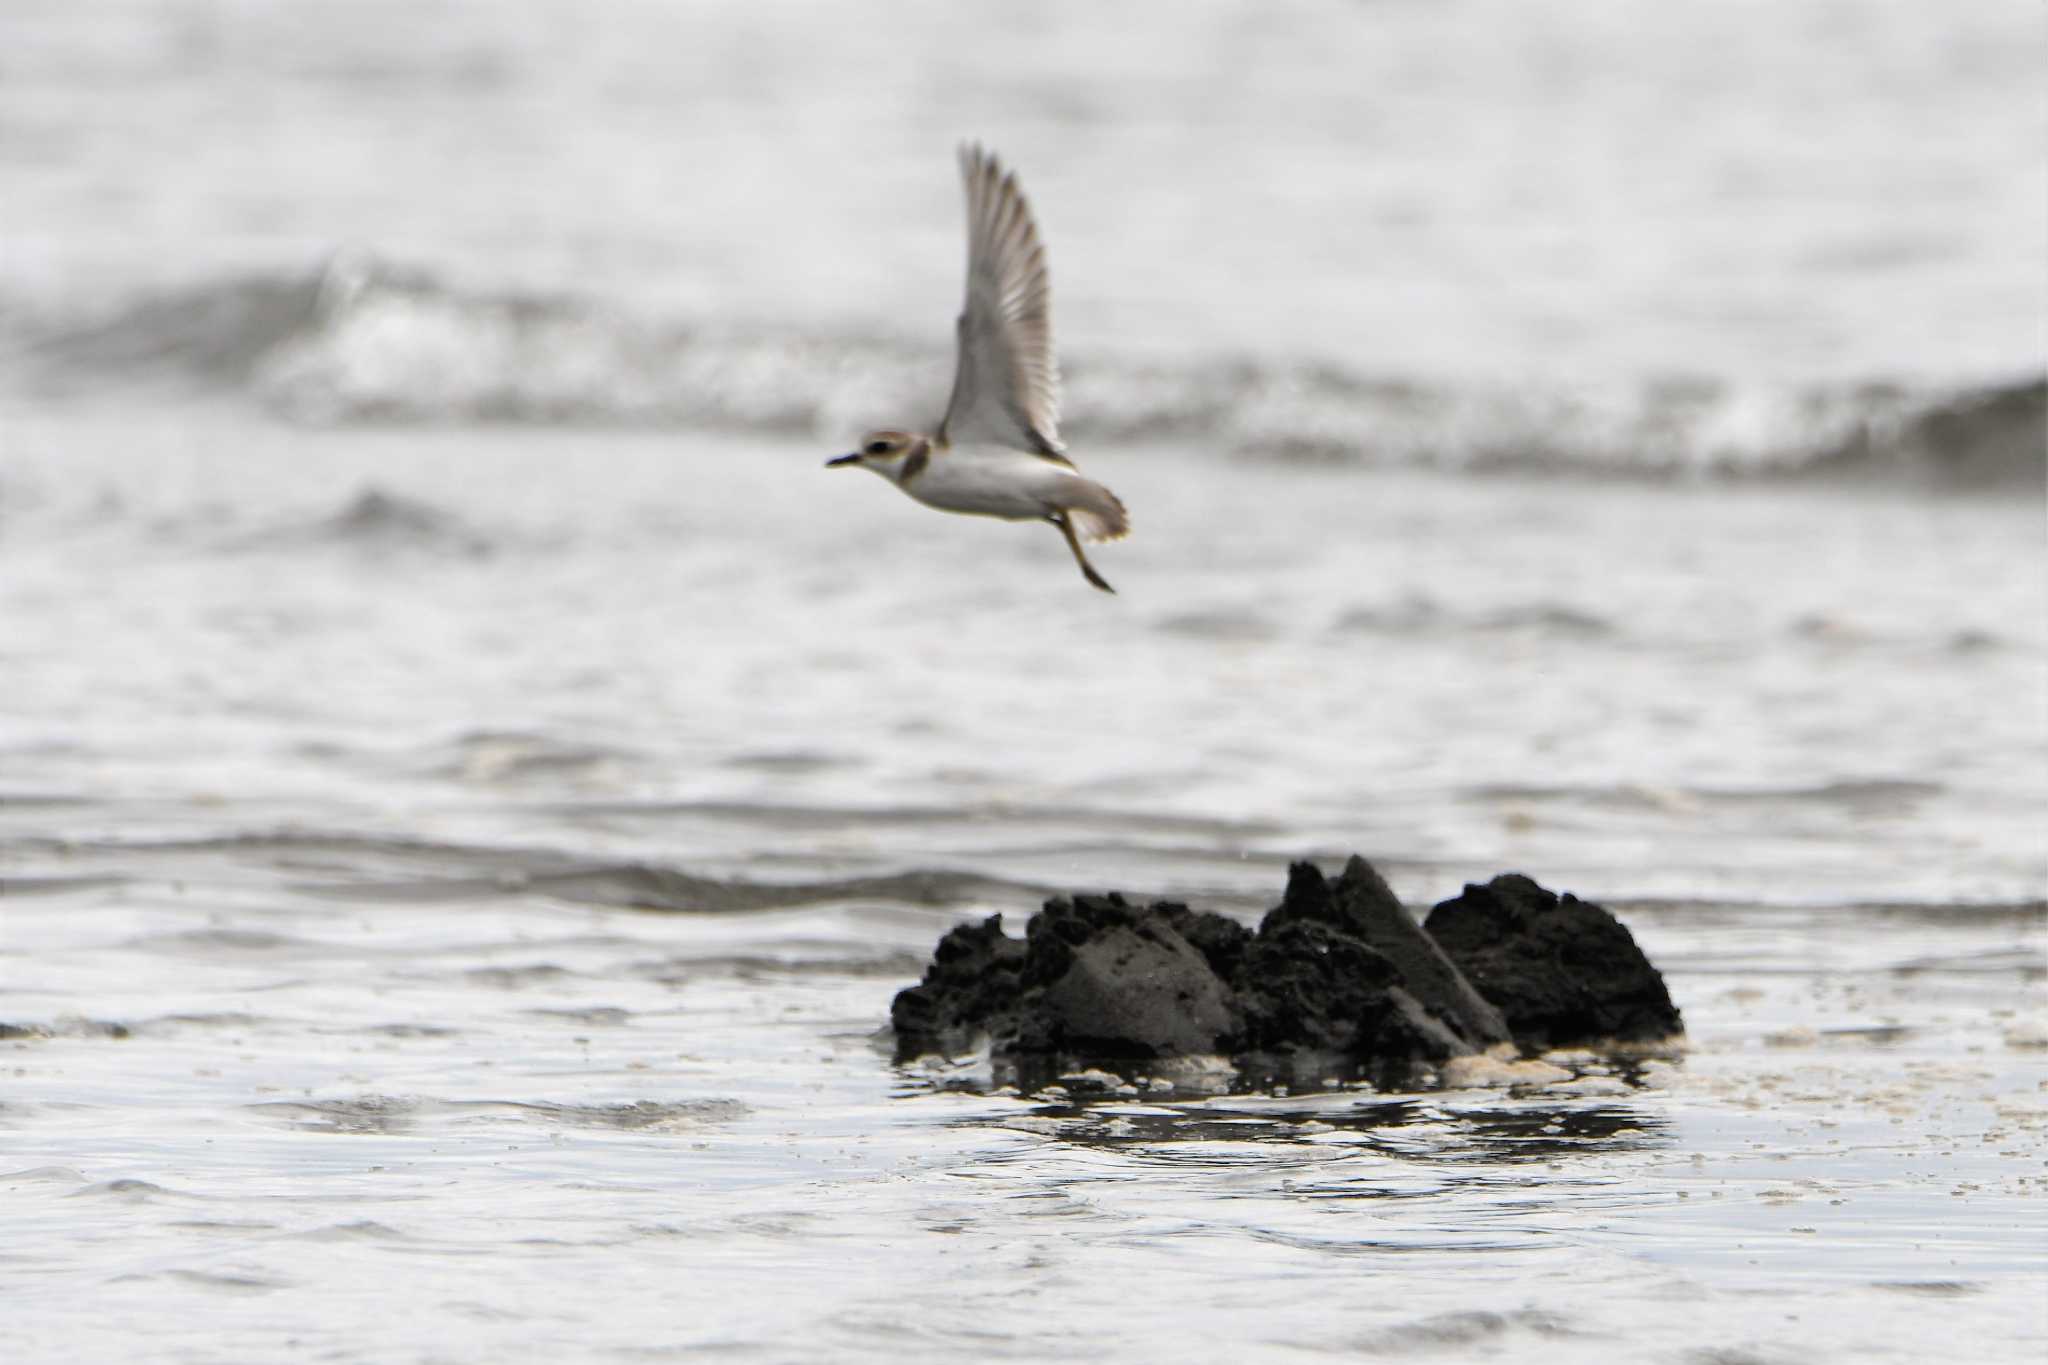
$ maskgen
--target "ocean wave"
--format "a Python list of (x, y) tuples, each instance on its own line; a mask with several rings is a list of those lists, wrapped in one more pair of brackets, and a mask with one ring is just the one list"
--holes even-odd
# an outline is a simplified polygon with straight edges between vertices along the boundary
[(308, 520), (263, 528), (233, 538), (223, 547), (233, 551), (334, 547), (355, 548), (381, 556), (404, 553), (480, 558), (491, 556), (500, 546), (491, 538), (454, 513), (417, 498), (395, 494), (367, 485), (335, 511)]
[(510, 730), (474, 730), (456, 736), (450, 743), (436, 748), (426, 771), (434, 777), (481, 785), (513, 785), (524, 782), (547, 783), (588, 780), (635, 765), (639, 757), (627, 750), (539, 733)]
[(1043, 888), (951, 869), (915, 869), (890, 874), (780, 883), (702, 877), (658, 864), (631, 861), (528, 876), (524, 889), (556, 899), (605, 907), (696, 913), (728, 913), (781, 909), (829, 902), (864, 901), (944, 907), (975, 904), (1021, 895), (1039, 895)]
[(1944, 786), (1935, 782), (1898, 778), (1866, 778), (1779, 787), (1739, 787), (1608, 785), (1479, 784), (1463, 789), (1461, 796), (1475, 802), (1558, 803), (1613, 809), (1671, 812), (1688, 812), (1711, 806), (1775, 804), (1842, 808), (1865, 813), (1908, 810), (1945, 792)]
[(1271, 639), (1278, 632), (1275, 623), (1256, 610), (1220, 607), (1186, 611), (1168, 615), (1155, 623), (1155, 628), (1166, 634), (1211, 641), (1256, 643)]
[(75, 1015), (67, 1015), (51, 1022), (12, 1022), (0, 1020), (0, 1040), (40, 1040), (54, 1038), (126, 1040), (133, 1035), (129, 1025), (118, 1021), (98, 1019)]
[[(135, 302), (89, 322), (43, 322), (27, 339), (38, 370), (67, 384), (156, 377), (245, 391), (273, 411), (312, 423), (584, 423), (708, 427), (805, 436), (830, 445), (876, 420), (929, 406), (932, 379), (947, 372), (950, 340), (937, 329), (929, 339), (691, 325), (593, 299), (466, 289), (356, 254), (304, 275), (234, 277)], [(1448, 384), (1237, 356), (1165, 362), (1087, 353), (1069, 356), (1066, 392), (1073, 433), (1084, 442), (1199, 442), (1245, 458), (1422, 467), (1678, 476), (1809, 475), (1969, 486), (2048, 481), (2040, 432), (2048, 415), (2048, 379), (2038, 376), (1946, 388), (1889, 381), (1761, 384), (1694, 376), (1582, 385)]]
[(1993, 653), (2011, 648), (2014, 642), (2008, 637), (1977, 626), (1961, 627), (1932, 634), (1889, 631), (1852, 619), (1825, 613), (1806, 613), (1794, 619), (1786, 628), (1786, 634), (1797, 641), (1836, 650), (1875, 649), (1891, 648), (1922, 652), (1934, 650), (1954, 655), (1973, 655)]
[(1438, 632), (1488, 634), (1529, 635), (1588, 640), (1605, 638), (1618, 634), (1618, 625), (1608, 618), (1569, 604), (1541, 601), (1509, 605), (1477, 613), (1461, 613), (1426, 595), (1411, 593), (1391, 601), (1360, 604), (1345, 611), (1332, 626), (1338, 632), (1414, 636)]
[(750, 1107), (736, 1100), (717, 1098), (664, 1102), (649, 1100), (585, 1104), (544, 1101), (496, 1100), (443, 1100), (425, 1096), (368, 1094), (346, 1099), (259, 1102), (246, 1107), (250, 1112), (296, 1130), (355, 1135), (388, 1135), (412, 1131), (424, 1121), (469, 1122), (538, 1121), (569, 1127), (631, 1131), (697, 1128), (744, 1119)]
[[(66, 857), (117, 861), (233, 854), (240, 860), (266, 862), (293, 875), (292, 890), (318, 899), (372, 903), (443, 903), (526, 895), (601, 907), (712, 914), (776, 910), (827, 903), (860, 901), (947, 907), (1043, 897), (1049, 887), (946, 867), (910, 868), (877, 874), (781, 881), (700, 875), (669, 864), (637, 860), (599, 861), (551, 848), (487, 846), (313, 830), (278, 830), (147, 841), (81, 841), (62, 845)], [(168, 953), (223, 953), (331, 952), (329, 946), (269, 931), (218, 926), (163, 933), (135, 941), (137, 946)], [(605, 809), (689, 809), (673, 806), (612, 806)], [(315, 881), (303, 875), (313, 866), (330, 874)], [(28, 840), (10, 845), (15, 850), (40, 846)]]

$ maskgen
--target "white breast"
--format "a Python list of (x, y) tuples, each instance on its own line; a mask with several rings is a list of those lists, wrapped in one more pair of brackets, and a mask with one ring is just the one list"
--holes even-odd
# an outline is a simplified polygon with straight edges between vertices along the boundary
[(944, 510), (1012, 519), (1036, 519), (1069, 500), (1061, 495), (1079, 478), (1070, 470), (1030, 454), (1001, 447), (957, 447), (934, 455), (925, 469), (903, 486), (905, 492), (922, 503)]

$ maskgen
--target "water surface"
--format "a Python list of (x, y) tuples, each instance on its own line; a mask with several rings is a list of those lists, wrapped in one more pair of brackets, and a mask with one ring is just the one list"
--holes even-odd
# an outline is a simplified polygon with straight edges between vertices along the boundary
[[(2048, 592), (2040, 502), (2044, 283), (2039, 7), (1797, 4), (1632, 16), (1607, 5), (1387, 4), (1052, 9), (435, 5), (22, 3), (0, 13), (0, 937), (0, 1348), (9, 1360), (1244, 1357), (1742, 1362), (2040, 1358), (2048, 1099), (2042, 944), (2048, 873)], [(1612, 906), (1667, 975), (1693, 1044), (1676, 1064), (1561, 1057), (1551, 1079), (1389, 1094), (1331, 1083), (1248, 1094), (1223, 1066), (1188, 1065), (1135, 1086), (1008, 1089), (980, 1055), (893, 1064), (887, 1007), (951, 923), (1109, 887), (1255, 917), (1278, 897), (1288, 860), (1358, 851), (1418, 908), (1509, 868)], [(819, 468), (866, 423), (923, 418), (943, 392), (959, 262), (951, 145), (981, 135), (1020, 165), (1047, 227), (1071, 361), (1066, 430), (1082, 463), (1131, 505), (1137, 535), (1097, 557), (1119, 596), (1087, 590), (1051, 531), (931, 516), (866, 476)]]

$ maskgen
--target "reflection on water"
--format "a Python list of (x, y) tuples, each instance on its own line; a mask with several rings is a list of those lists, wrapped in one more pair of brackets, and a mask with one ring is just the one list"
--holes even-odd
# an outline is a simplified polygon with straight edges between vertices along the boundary
[(1521, 1062), (1498, 1053), (1462, 1059), (1447, 1066), (1443, 1075), (1425, 1063), (1381, 1068), (1340, 1055), (1309, 1051), (1148, 1059), (1075, 1053), (991, 1055), (984, 1035), (962, 1039), (969, 1049), (948, 1055), (891, 1048), (904, 1095), (933, 1091), (1071, 1098), (1090, 1103), (1141, 1096), (1157, 1100), (1217, 1095), (1306, 1096), (1362, 1091), (1394, 1092), (1454, 1089), (1467, 1084), (1494, 1085), (1513, 1093), (1620, 1092), (1650, 1084), (1652, 1070), (1683, 1058), (1687, 1046), (1683, 1037), (1651, 1043), (1610, 1044), (1607, 1051), (1563, 1050)]
[(1171, 1064), (1101, 1061), (1081, 1069), (1072, 1058), (945, 1065), (934, 1059), (897, 1067), (899, 1098), (910, 1104), (934, 1094), (984, 1095), (1015, 1105), (956, 1122), (977, 1126), (991, 1122), (1072, 1143), (1110, 1148), (1175, 1147), (1196, 1144), (1344, 1145), (1347, 1149), (1446, 1162), (1519, 1162), (1650, 1148), (1665, 1140), (1667, 1125), (1644, 1081), (1641, 1057), (1608, 1065), (1575, 1053), (1567, 1088), (1589, 1077), (1611, 1078), (1602, 1089), (1645, 1094), (1641, 1105), (1574, 1095), (1542, 1085), (1514, 1085), (1476, 1100), (1468, 1090), (1390, 1095), (1330, 1075), (1304, 1090), (1272, 1086), (1270, 1073), (1234, 1068), (1219, 1058), (1182, 1067), (1176, 1080)]
[(1310, 1140), (1326, 1143), (1348, 1136), (1360, 1150), (1442, 1161), (1531, 1161), (1648, 1148), (1666, 1140), (1666, 1121), (1647, 1109), (1606, 1105), (1590, 1106), (1536, 1102), (1514, 1107), (1442, 1106), (1418, 1100), (1389, 1100), (1341, 1108), (1237, 1109), (1211, 1102), (1185, 1108), (1157, 1108), (1117, 1102), (1034, 1106), (1012, 1123), (1027, 1130), (1081, 1144), (1112, 1147), (1202, 1143), (1263, 1143), (1297, 1145)]

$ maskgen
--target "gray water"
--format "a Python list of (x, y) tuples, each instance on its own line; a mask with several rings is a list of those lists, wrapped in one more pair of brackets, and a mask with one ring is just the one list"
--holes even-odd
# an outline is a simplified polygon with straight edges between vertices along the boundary
[[(0, 20), (0, 1226), (0, 1348), (12, 1359), (1305, 1358), (1788, 1360), (2037, 1359), (2047, 1339), (2048, 1028), (2042, 998), (2048, 792), (2048, 593), (2033, 408), (2043, 363), (2042, 22), (2035, 7), (1339, 5), (1015, 9), (428, 5), (15, 5)], [(1247, 1094), (1221, 1063), (1172, 1068), (1142, 1088), (1009, 1090), (982, 1055), (894, 1064), (886, 1011), (948, 924), (1112, 886), (1255, 917), (1277, 897), (1289, 859), (1357, 851), (1418, 907), (1510, 867), (1613, 907), (1664, 971), (1690, 1028), (1686, 1055), (1637, 1069), (1582, 1055), (1399, 1095), (1334, 1084)], [(818, 468), (866, 421), (919, 419), (942, 392), (959, 246), (950, 143), (973, 134), (1018, 162), (1047, 228), (1073, 373), (1066, 428), (1080, 462), (1132, 506), (1137, 534), (1097, 556), (1120, 596), (1091, 593), (1048, 530), (933, 516), (868, 478)]]

